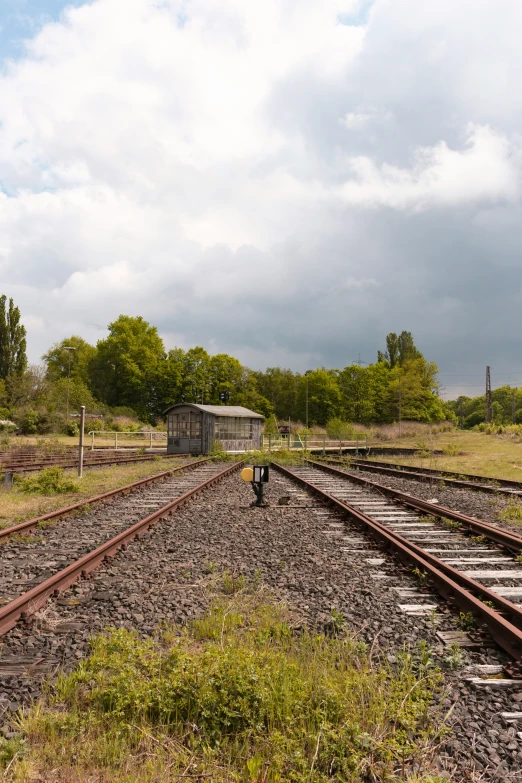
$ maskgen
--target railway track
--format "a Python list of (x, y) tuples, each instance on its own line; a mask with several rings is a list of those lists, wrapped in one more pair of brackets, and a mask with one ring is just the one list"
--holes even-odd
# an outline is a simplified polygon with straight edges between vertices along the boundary
[[(398, 464), (386, 463), (364, 459), (352, 459), (349, 464), (356, 469), (424, 482), (442, 481), (450, 486), (494, 494), (508, 496), (522, 497), (522, 482), (483, 476), (434, 469), (420, 468)], [(339, 459), (330, 458), (319, 460), (325, 464), (343, 464)]]
[[(30, 457), (23, 459), (17, 458), (0, 460), (0, 472), (20, 473), (35, 472), (49, 467), (74, 468), (78, 466), (78, 453), (65, 456), (61, 455), (48, 455), (38, 460)], [(84, 455), (84, 469), (121, 464), (152, 461), (158, 457), (162, 458), (172, 458), (172, 455), (162, 454), (138, 454), (130, 456), (126, 454), (120, 455), (116, 453), (109, 455), (86, 451)]]
[[(464, 515), (386, 488), (365, 479), (351, 476), (334, 467), (310, 463), (291, 469), (278, 465), (280, 471), (342, 512), (374, 538), (380, 546), (392, 552), (417, 574), (422, 584), (430, 585), (452, 606), (456, 607), (468, 617), (478, 630), (486, 629), (499, 646), (514, 659), (507, 671), (513, 677), (522, 678), (522, 602), (522, 567), (513, 554), (522, 552), (522, 538)], [(421, 592), (408, 594), (413, 603), (404, 605), (404, 611), (423, 614), (433, 610), (435, 605), (426, 600), (426, 596)]]
[[(37, 520), (32, 520), (1, 532), (5, 538), (38, 526), (37, 535), (13, 538), (2, 552), (2, 572), (0, 583), (0, 634), (4, 634), (15, 626), (17, 621), (40, 610), (49, 598), (66, 589), (83, 575), (87, 574), (155, 523), (173, 513), (195, 495), (237, 470), (242, 463), (222, 464), (203, 460), (165, 473), (78, 504), (75, 510), (94, 502), (95, 508), (77, 516), (70, 517), (72, 506)], [(56, 524), (42, 527), (40, 522), (52, 519)], [(100, 503), (108, 499), (112, 501), (108, 507)]]

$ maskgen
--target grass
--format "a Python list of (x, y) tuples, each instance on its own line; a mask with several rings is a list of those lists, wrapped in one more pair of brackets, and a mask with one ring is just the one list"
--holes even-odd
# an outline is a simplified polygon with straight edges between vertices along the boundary
[(510, 498), (505, 506), (497, 512), (497, 518), (500, 520), (517, 526), (522, 524), (522, 505), (514, 498)]
[(304, 630), (294, 632), (295, 617), (262, 586), (215, 598), (207, 615), (185, 628), (173, 627), (154, 638), (142, 639), (129, 630), (112, 630), (92, 641), (92, 654), (71, 673), (62, 676), (40, 703), (18, 717), (18, 738), (0, 741), (0, 755), (4, 768), (11, 764), (6, 779), (24, 783), (34, 780), (110, 783), (161, 783), (183, 779), (229, 783), (308, 783), (382, 781), (437, 782), (429, 769), (444, 727), (431, 713), (432, 702), (442, 679), (426, 645), (398, 654), (393, 664), (373, 656), (366, 646), (343, 630), (328, 637)]
[[(188, 462), (188, 458), (175, 457), (171, 459), (165, 459), (160, 462), (150, 462), (124, 465), (120, 466), (116, 465), (105, 468), (86, 471), (82, 479), (76, 479), (76, 473), (73, 469), (64, 471), (64, 475), (78, 484), (80, 490), (59, 495), (53, 494), (27, 494), (17, 481), (12, 490), (6, 490), (0, 487), (0, 528), (4, 528), (18, 523), (30, 518), (42, 515), (59, 508), (79, 502), (83, 499), (103, 493), (154, 474), (167, 470), (171, 467)], [(44, 471), (35, 476), (41, 475)]]
[[(427, 457), (415, 456), (409, 457), (402, 455), (378, 456), (376, 459), (419, 467), (447, 470), (458, 474), (467, 473), (522, 481), (522, 452), (520, 444), (513, 440), (496, 435), (469, 431), (454, 430), (429, 435), (429, 448), (426, 452)], [(389, 440), (385, 445), (418, 448), (418, 439), (413, 437)], [(443, 455), (434, 455), (430, 452), (434, 449), (444, 451)]]

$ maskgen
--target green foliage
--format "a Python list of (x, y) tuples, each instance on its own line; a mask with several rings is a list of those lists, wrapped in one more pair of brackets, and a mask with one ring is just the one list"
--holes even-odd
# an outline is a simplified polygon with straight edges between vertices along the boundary
[(460, 626), (464, 631), (468, 631), (476, 629), (476, 622), (474, 617), (471, 612), (464, 613), (460, 611), (457, 621)]
[(18, 307), (14, 307), (13, 299), (9, 299), (9, 303), (7, 307), (7, 297), (3, 294), (0, 298), (0, 378), (6, 379), (12, 376), (21, 376), (27, 367), (26, 344), (26, 329), (20, 322), (20, 312)]
[(352, 424), (336, 417), (328, 420), (326, 424), (326, 431), (329, 438), (336, 440), (341, 444), (342, 441), (351, 439), (354, 435), (354, 428)]
[(522, 505), (514, 498), (510, 498), (508, 502), (497, 514), (498, 519), (502, 521), (516, 524), (520, 524), (522, 520)]
[(405, 653), (393, 664), (373, 661), (365, 646), (344, 632), (329, 638), (303, 629), (298, 635), (292, 629), (294, 619), (288, 609), (261, 589), (252, 594), (240, 593), (214, 601), (208, 614), (185, 629), (173, 628), (158, 639), (142, 639), (129, 630), (115, 630), (94, 640), (91, 657), (81, 662), (73, 673), (61, 676), (49, 704), (35, 707), (21, 718), (33, 765), (41, 770), (40, 777), (46, 779), (44, 770), (73, 765), (77, 776), (86, 779), (93, 773), (117, 777), (121, 767), (131, 759), (151, 776), (139, 776), (144, 783), (160, 779), (154, 772), (167, 767), (172, 778), (183, 777), (189, 768), (193, 777), (211, 778), (217, 783), (254, 781), (308, 783), (348, 780), (354, 783), (371, 780), (397, 780), (396, 768), (419, 770), (432, 752), (440, 731), (430, 714), (430, 705), (441, 674), (433, 667), (428, 648)]
[(24, 412), (18, 421), (18, 425), (22, 434), (28, 435), (39, 434), (46, 434), (52, 431), (55, 424), (55, 421), (51, 415), (45, 411), (37, 411), (30, 409)]
[(16, 485), (19, 491), (27, 494), (48, 495), (52, 495), (79, 492), (79, 485), (67, 475), (62, 468), (56, 467), (50, 467), (44, 469), (37, 474), (22, 478), (17, 478)]
[(459, 522), (443, 517), (441, 518), (440, 519), (440, 523), (445, 527), (450, 530), (451, 530), (455, 531), (460, 530), (461, 526)]
[[(96, 355), (97, 349), (88, 343), (80, 336), (74, 335), (53, 345), (42, 357), (46, 364), (47, 377), (53, 381), (67, 378), (70, 370), (70, 376), (72, 380), (78, 381), (86, 387), (90, 384), (91, 365)], [(67, 347), (75, 349), (71, 351), (66, 350)]]

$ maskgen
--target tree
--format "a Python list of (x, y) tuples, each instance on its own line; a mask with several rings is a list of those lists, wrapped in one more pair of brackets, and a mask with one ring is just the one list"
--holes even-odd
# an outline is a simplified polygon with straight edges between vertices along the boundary
[(341, 393), (338, 380), (338, 371), (321, 368), (307, 373), (299, 378), (298, 385), (297, 405), (300, 419), (305, 420), (306, 410), (306, 386), (308, 382), (308, 410), (310, 423), (324, 425), (328, 419), (340, 413), (342, 404)]
[(403, 331), (398, 337), (396, 333), (389, 333), (386, 338), (387, 352), (378, 351), (378, 362), (386, 362), (391, 370), (397, 365), (402, 366), (406, 363), (422, 357), (422, 355), (415, 346), (411, 332)]
[(91, 388), (96, 398), (110, 406), (128, 406), (144, 419), (154, 421), (159, 412), (160, 396), (161, 366), (166, 357), (163, 342), (156, 329), (141, 317), (135, 317), (120, 315), (118, 319), (109, 325), (109, 337), (98, 342), (96, 355), (90, 364)]
[[(97, 349), (79, 336), (74, 335), (53, 345), (42, 357), (47, 366), (47, 374), (50, 381), (68, 377), (69, 365), (70, 360), (70, 373), (71, 379), (77, 379), (88, 385), (91, 380), (91, 365), (96, 355)], [(67, 351), (65, 347), (73, 347), (75, 351)]]
[(335, 440), (339, 440), (339, 453), (342, 454), (342, 441), (353, 437), (354, 430), (353, 425), (349, 422), (344, 421), (338, 417), (334, 417), (326, 422), (326, 430), (328, 437)]
[(0, 378), (5, 378), (22, 375), (27, 366), (26, 345), (26, 329), (20, 322), (20, 312), (18, 307), (14, 307), (13, 298), (9, 299), (9, 306), (6, 310), (7, 297), (3, 294), (0, 298)]
[(295, 419), (299, 417), (296, 404), (298, 383), (299, 375), (288, 369), (284, 369), (276, 367), (272, 367), (263, 372), (255, 372), (257, 387), (261, 395), (270, 401), (275, 411), (276, 416), (279, 420), (291, 418)]

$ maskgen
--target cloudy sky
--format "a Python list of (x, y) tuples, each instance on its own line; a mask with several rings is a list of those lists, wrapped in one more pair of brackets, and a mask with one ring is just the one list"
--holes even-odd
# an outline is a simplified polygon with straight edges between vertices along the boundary
[(438, 362), (446, 398), (463, 389), (479, 394), (486, 364), (491, 364), (494, 384), (522, 382), (521, 331), (522, 167), (522, 4), (517, 0), (138, 0), (2, 0), (0, 18), (0, 292), (15, 298), (28, 329), (30, 358), (37, 360), (50, 344), (76, 332), (92, 342), (106, 335), (106, 325), (120, 314), (142, 315), (158, 326), (168, 347), (202, 344), (211, 352), (227, 351), (255, 369), (277, 364), (300, 370), (323, 365), (342, 367), (359, 357), (372, 362), (388, 331), (410, 330), (427, 357)]

